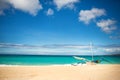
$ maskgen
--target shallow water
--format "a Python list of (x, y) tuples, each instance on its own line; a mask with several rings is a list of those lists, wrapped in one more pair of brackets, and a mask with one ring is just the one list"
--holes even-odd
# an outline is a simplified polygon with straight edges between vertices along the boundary
[[(80, 63), (84, 63), (84, 61), (80, 60), (76, 60), (76, 59), (72, 57), (74, 56), (42, 56), (38, 55), (40, 56), (36, 55), (0, 55), (0, 64), (3, 65), (56, 65), (67, 64), (71, 64), (79, 62)], [(99, 60), (99, 59), (101, 60), (100, 64), (120, 64), (120, 56), (94, 56), (94, 60)], [(78, 56), (89, 60), (91, 60), (91, 56)]]

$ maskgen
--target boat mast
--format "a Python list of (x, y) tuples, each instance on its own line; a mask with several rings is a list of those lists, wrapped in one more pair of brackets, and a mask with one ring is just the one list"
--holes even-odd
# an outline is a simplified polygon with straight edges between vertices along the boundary
[(92, 55), (92, 62), (94, 59), (93, 58), (93, 54), (92, 43), (90, 43), (90, 47)]

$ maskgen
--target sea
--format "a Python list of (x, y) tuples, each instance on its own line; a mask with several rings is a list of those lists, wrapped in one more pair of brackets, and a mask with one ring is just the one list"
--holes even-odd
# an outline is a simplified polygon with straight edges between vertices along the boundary
[[(85, 61), (81, 60), (78, 60), (76, 59), (72, 56), (68, 56), (64, 55), (66, 56), (60, 55), (0, 55), (0, 65), (64, 65), (78, 63), (85, 64)], [(120, 64), (120, 55), (116, 56), (108, 56), (104, 55), (106, 56), (94, 56), (94, 60), (100, 60), (102, 61), (98, 64)], [(91, 56), (79, 56), (77, 57), (84, 58), (90, 60), (91, 60)]]

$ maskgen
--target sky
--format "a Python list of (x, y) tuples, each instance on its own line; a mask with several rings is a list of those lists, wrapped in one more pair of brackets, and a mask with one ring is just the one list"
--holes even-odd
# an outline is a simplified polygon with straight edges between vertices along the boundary
[(118, 0), (0, 0), (0, 54), (32, 54), (37, 55), (35, 54), (42, 55), (91, 55), (90, 47), (90, 43), (92, 43), (92, 45), (93, 51), (95, 55), (103, 55), (120, 54), (120, 15), (119, 17), (120, 11), (120, 7), (119, 9), (120, 1)]

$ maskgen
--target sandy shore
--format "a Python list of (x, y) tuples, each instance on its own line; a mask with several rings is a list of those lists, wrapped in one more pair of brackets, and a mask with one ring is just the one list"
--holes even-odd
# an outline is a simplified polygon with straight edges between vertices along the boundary
[(0, 80), (120, 80), (120, 64), (115, 64), (117, 65), (88, 65), (72, 66), (0, 66)]

